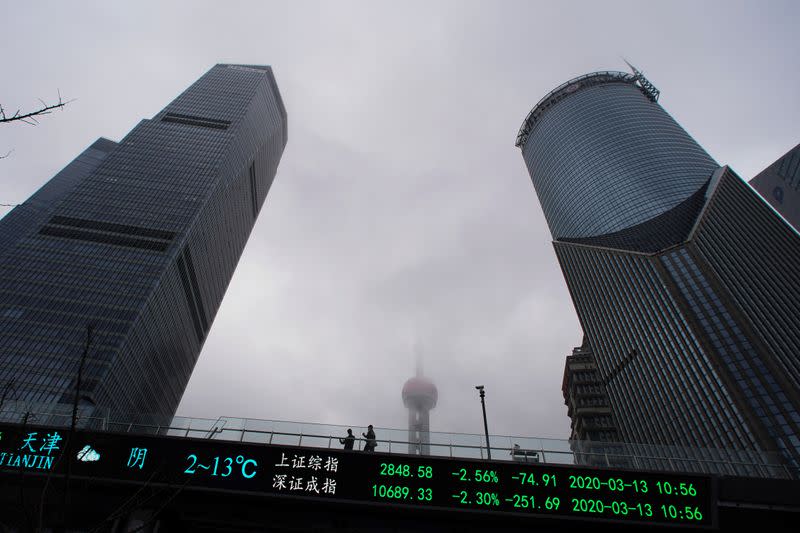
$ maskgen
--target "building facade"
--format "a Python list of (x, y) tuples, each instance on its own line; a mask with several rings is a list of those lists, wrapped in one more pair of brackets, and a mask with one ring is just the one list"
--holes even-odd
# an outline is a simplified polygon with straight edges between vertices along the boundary
[(796, 230), (800, 231), (800, 143), (782, 157), (753, 178), (750, 183), (774, 209), (780, 213)]
[[(30, 198), (0, 221), (0, 381), (8, 401), (52, 404), (71, 403), (79, 388), (81, 404), (123, 413), (174, 414), (237, 263), (275, 175), (287, 138), (286, 112), (270, 66), (216, 65), (149, 121), (143, 120), (117, 144), (100, 138)], [(92, 335), (79, 387), (76, 375), (90, 326)]]
[(553, 236), (555, 250), (585, 335), (593, 351), (599, 378), (606, 388), (621, 440), (632, 443), (753, 450), (779, 454), (787, 465), (800, 465), (800, 330), (792, 320), (800, 314), (800, 289), (792, 282), (794, 267), (800, 259), (800, 237), (743, 181), (727, 167), (721, 167), (658, 105), (658, 91), (634, 68), (634, 74), (599, 72), (571, 80), (545, 96), (526, 118), (517, 139)]
[[(575, 347), (566, 358), (562, 387), (562, 391), (568, 410), (567, 414), (571, 420), (570, 445), (575, 463), (596, 466), (614, 466), (628, 468), (643, 466), (632, 463), (630, 456), (638, 454), (652, 457), (662, 455), (639, 449), (620, 443), (621, 439), (605, 383), (598, 368), (594, 353), (585, 337), (580, 347)], [(654, 464), (647, 467), (656, 467), (661, 466)]]
[(620, 439), (614, 419), (605, 385), (598, 369), (594, 354), (585, 338), (582, 345), (574, 348), (571, 354), (566, 359), (562, 389), (571, 422), (570, 441), (618, 442)]

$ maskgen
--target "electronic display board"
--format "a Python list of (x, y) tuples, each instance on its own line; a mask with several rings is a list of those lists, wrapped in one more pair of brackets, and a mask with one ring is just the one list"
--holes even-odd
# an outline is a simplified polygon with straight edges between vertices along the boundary
[(380, 504), (397, 507), (408, 506), (461, 511), (509, 513), (521, 516), (599, 520), (705, 527), (716, 526), (716, 489), (711, 477), (692, 474), (660, 473), (559, 465), (446, 458), (245, 443), (233, 441), (78, 431), (70, 438), (63, 428), (0, 426), (0, 477), (21, 469), (28, 472), (63, 472), (68, 457), (73, 477), (175, 484), (185, 487), (216, 488), (257, 494), (343, 502)]

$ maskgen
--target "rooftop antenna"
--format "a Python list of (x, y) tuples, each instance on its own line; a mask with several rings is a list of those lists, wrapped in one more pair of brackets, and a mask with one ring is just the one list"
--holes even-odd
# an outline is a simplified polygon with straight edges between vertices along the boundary
[(638, 82), (638, 86), (645, 96), (653, 102), (657, 102), (660, 94), (660, 91), (645, 77), (643, 73), (628, 61), (625, 57), (621, 57), (622, 59), (628, 66), (634, 75), (634, 81)]
[(424, 368), (423, 367), (423, 353), (421, 344), (418, 340), (414, 345), (415, 357), (415, 373), (416, 377), (422, 377)]
[(631, 71), (635, 74), (639, 74), (639, 73), (638, 69), (629, 62), (624, 56), (620, 56), (623, 61), (627, 64)]

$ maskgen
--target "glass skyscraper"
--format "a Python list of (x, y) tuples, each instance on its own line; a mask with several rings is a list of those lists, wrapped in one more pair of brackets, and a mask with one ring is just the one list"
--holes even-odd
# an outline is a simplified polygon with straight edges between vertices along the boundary
[(79, 365), (89, 325), (93, 333), (79, 390), (81, 405), (102, 407), (120, 413), (174, 414), (237, 263), (274, 178), (287, 138), (287, 115), (270, 66), (216, 65), (149, 121), (144, 119), (119, 143), (100, 138), (31, 197), (0, 220), (0, 385), (5, 401), (57, 404), (73, 402)]
[(554, 239), (554, 247), (603, 386), (621, 439), (632, 443), (742, 449), (778, 453), (789, 466), (800, 464), (800, 340), (800, 293), (795, 273), (800, 256), (800, 236), (728, 167), (721, 167), (658, 105), (658, 90), (634, 68), (634, 73), (598, 72), (570, 80), (546, 95), (525, 119), (517, 140)]
[(797, 145), (782, 157), (753, 178), (750, 183), (794, 228), (800, 231), (800, 145)]

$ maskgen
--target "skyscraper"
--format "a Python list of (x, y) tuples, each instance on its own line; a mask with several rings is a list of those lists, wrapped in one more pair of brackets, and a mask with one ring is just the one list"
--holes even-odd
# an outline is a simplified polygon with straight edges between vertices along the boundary
[(571, 429), (570, 440), (612, 442), (619, 442), (619, 436), (610, 406), (605, 384), (600, 376), (594, 356), (585, 338), (582, 345), (573, 349), (572, 354), (567, 356), (562, 388), (571, 421)]
[[(588, 340), (584, 338), (581, 346), (573, 348), (572, 353), (566, 357), (562, 386), (562, 390), (568, 410), (567, 414), (571, 420), (570, 445), (575, 463), (602, 466), (617, 466), (627, 468), (636, 466), (630, 459), (631, 454), (636, 452), (625, 445), (620, 445), (620, 438), (615, 417), (604, 382), (598, 369), (596, 359)], [(637, 450), (641, 455), (650, 456), (655, 455), (642, 450)], [(657, 468), (662, 465), (652, 464), (647, 466)]]
[(794, 228), (800, 230), (800, 143), (752, 179), (750, 183)]
[(659, 91), (634, 68), (634, 73), (598, 72), (571, 79), (546, 95), (526, 117), (517, 139), (553, 237), (555, 250), (588, 343), (592, 349), (601, 381), (605, 386), (621, 439), (627, 442), (756, 450), (779, 453), (786, 463), (797, 467), (800, 456), (800, 332), (795, 320), (800, 314), (800, 289), (794, 280), (795, 266), (800, 260), (800, 237), (744, 182), (727, 167), (720, 167), (658, 104)]
[(275, 175), (287, 138), (287, 115), (270, 66), (216, 65), (149, 121), (143, 119), (120, 143), (99, 139), (30, 198), (0, 221), (0, 385), (11, 399), (24, 402), (71, 403), (76, 389), (76, 378), (88, 326), (94, 329), (80, 387), (80, 403), (120, 412), (174, 414), (237, 263)]

